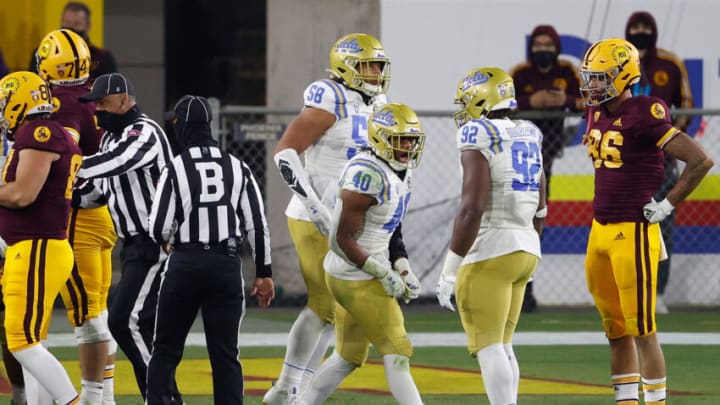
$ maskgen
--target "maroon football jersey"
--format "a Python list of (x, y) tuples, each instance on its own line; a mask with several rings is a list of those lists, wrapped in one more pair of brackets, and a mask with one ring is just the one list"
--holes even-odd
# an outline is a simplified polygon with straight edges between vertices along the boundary
[(70, 128), (76, 132), (79, 136), (79, 146), (85, 156), (93, 155), (99, 151), (100, 140), (104, 132), (96, 126), (94, 114), (95, 108), (95, 103), (80, 103), (77, 98), (89, 92), (91, 88), (84, 86), (56, 86), (52, 88), (52, 94), (56, 105), (56, 109), (53, 113), (53, 121), (60, 123), (63, 127)]
[(625, 100), (614, 114), (610, 114), (602, 107), (588, 108), (588, 153), (592, 160), (595, 168), (595, 192), (593, 204), (595, 218), (601, 223), (634, 222), (645, 221), (642, 211), (644, 205), (650, 202), (653, 195), (658, 191), (664, 175), (662, 150), (667, 142), (679, 132), (671, 124), (668, 108), (660, 98), (645, 96), (636, 96)]
[(35, 201), (26, 207), (18, 209), (0, 207), (0, 234), (10, 245), (27, 239), (40, 238), (65, 239), (67, 235), (67, 229), (71, 195), (74, 178), (82, 162), (81, 152), (69, 133), (59, 124), (51, 120), (42, 119), (30, 121), (22, 125), (15, 135), (15, 143), (10, 151), (3, 175), (4, 183), (15, 182), (20, 152), (24, 149), (33, 149), (58, 153), (61, 157), (52, 163), (46, 180)]

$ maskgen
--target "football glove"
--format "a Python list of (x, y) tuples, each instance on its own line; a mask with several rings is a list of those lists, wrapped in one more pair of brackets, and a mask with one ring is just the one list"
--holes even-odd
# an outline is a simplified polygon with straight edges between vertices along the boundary
[(378, 278), (380, 281), (387, 295), (396, 298), (402, 296), (405, 290), (405, 285), (402, 278), (399, 273), (390, 268), (389, 263), (383, 263), (371, 256), (369, 256), (363, 265), (362, 270)]
[(666, 198), (659, 202), (656, 202), (653, 197), (650, 203), (646, 204), (643, 208), (643, 213), (645, 218), (651, 223), (658, 223), (662, 221), (671, 214), (674, 208), (667, 198)]
[(331, 226), (331, 215), (329, 209), (320, 202), (313, 204), (306, 204), (306, 209), (309, 215), (311, 220), (317, 228), (324, 236), (328, 236), (330, 232)]
[(435, 292), (439, 302), (440, 306), (449, 310), (455, 312), (455, 308), (451, 302), (451, 299), (454, 293), (456, 279), (453, 277), (447, 277), (443, 274), (441, 274), (436, 287)]
[(402, 257), (394, 261), (393, 267), (401, 276), (405, 285), (405, 290), (402, 296), (404, 301), (406, 304), (420, 296), (422, 287), (420, 282), (412, 270), (411, 270), (409, 262), (407, 258)]

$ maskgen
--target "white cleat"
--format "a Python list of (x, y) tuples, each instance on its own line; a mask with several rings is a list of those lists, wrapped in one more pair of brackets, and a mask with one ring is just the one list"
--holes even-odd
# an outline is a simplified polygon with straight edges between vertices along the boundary
[(664, 302), (663, 296), (661, 295), (657, 295), (656, 300), (656, 314), (667, 314), (670, 312), (668, 308)]
[(277, 385), (273, 385), (270, 390), (267, 391), (263, 398), (262, 403), (266, 405), (295, 405), (301, 403), (299, 399), (298, 391), (296, 387), (292, 387), (288, 389), (279, 389)]

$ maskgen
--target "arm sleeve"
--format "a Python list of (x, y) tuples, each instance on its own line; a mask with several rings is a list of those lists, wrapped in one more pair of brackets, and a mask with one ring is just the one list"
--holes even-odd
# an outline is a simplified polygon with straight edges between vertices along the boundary
[(158, 154), (159, 144), (157, 135), (152, 127), (148, 125), (137, 125), (130, 129), (126, 129), (123, 140), (110, 149), (83, 158), (83, 165), (77, 175), (82, 178), (107, 177), (114, 176), (141, 168), (154, 162)]
[(177, 228), (177, 222), (175, 219), (177, 195), (174, 189), (172, 180), (174, 171), (174, 167), (172, 164), (165, 167), (162, 171), (158, 181), (149, 217), (149, 229), (151, 238), (158, 244), (162, 244), (169, 241)]
[(395, 263), (396, 260), (403, 257), (405, 258), (409, 258), (406, 248), (404, 244), (402, 233), (402, 223), (400, 223), (395, 230), (392, 235), (389, 244), (389, 255), (390, 263)]
[(245, 163), (241, 162), (244, 186), (242, 191), (238, 215), (243, 219), (248, 240), (254, 255), (254, 259), (256, 267), (256, 277), (272, 277), (270, 238), (269, 230), (264, 210), (262, 194), (250, 169)]

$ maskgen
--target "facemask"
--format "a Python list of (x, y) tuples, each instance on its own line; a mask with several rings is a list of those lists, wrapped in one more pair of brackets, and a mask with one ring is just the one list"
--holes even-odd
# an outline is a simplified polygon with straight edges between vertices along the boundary
[(126, 114), (122, 115), (117, 114), (106, 111), (95, 111), (98, 126), (112, 133), (120, 134), (124, 128), (131, 124), (139, 114), (139, 111), (133, 106)]
[(652, 43), (652, 39), (653, 35), (646, 33), (635, 33), (637, 34), (628, 35), (628, 41), (632, 43), (638, 50), (645, 50), (651, 47)]
[(550, 51), (538, 51), (532, 53), (533, 60), (536, 65), (541, 68), (546, 68), (551, 66), (556, 63), (557, 53)]

